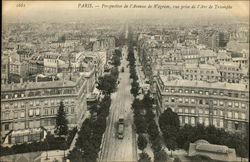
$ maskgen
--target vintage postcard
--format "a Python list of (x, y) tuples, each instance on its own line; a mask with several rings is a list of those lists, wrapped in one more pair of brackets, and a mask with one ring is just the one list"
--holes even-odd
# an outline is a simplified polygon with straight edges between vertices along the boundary
[(2, 0), (1, 72), (1, 139), (0, 162), (165, 162), (247, 162), (249, 158), (249, 14), (249, 0), (190, 0), (186, 1), (176, 0), (155, 1), (127, 0), (74, 1), (66, 0), (51, 1), (21, 0)]

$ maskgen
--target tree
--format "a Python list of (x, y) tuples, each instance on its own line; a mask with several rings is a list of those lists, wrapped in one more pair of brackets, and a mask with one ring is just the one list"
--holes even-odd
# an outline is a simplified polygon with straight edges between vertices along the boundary
[(121, 62), (120, 61), (120, 57), (116, 55), (113, 55), (112, 60), (112, 64), (117, 67), (118, 66), (119, 66)]
[(140, 156), (139, 154), (140, 158), (138, 162), (151, 162), (151, 157), (149, 157), (149, 156), (146, 152), (142, 152), (141, 154), (140, 152)]
[(153, 120), (151, 120), (148, 125), (148, 127), (147, 131), (150, 137), (150, 139), (151, 141), (156, 139), (159, 135), (159, 132), (158, 127), (155, 121)]
[(110, 95), (113, 91), (114, 93), (114, 91), (116, 87), (116, 79), (111, 75), (105, 75), (101, 77), (100, 76), (98, 84), (97, 89), (101, 90), (104, 94)]
[(147, 139), (141, 134), (139, 134), (138, 139), (138, 148), (143, 151), (146, 147), (147, 145)]
[(161, 142), (162, 144), (161, 139), (159, 135), (154, 139), (151, 139), (152, 144), (151, 148), (152, 148), (154, 152), (157, 152), (161, 150), (162, 149), (162, 145)]
[[(173, 151), (177, 148), (177, 139), (179, 127), (179, 120), (178, 115), (169, 108), (163, 112), (159, 118), (159, 122), (160, 128), (163, 134), (164, 139), (166, 147), (170, 150)], [(172, 155), (172, 152), (171, 153)]]
[(119, 74), (118, 67), (114, 67), (112, 68), (110, 74), (111, 72), (111, 76), (112, 76), (117, 80)]
[(168, 157), (165, 151), (163, 150), (161, 150), (157, 152), (154, 152), (154, 161), (157, 162), (166, 162), (168, 158)]
[(68, 125), (67, 127), (68, 122), (66, 118), (66, 114), (64, 110), (64, 105), (62, 101), (61, 100), (58, 112), (56, 119), (56, 122), (55, 133), (61, 137), (62, 135), (66, 136), (68, 133)]
[(174, 161), (172, 162), (181, 162), (180, 158), (178, 157), (174, 158)]
[(143, 116), (139, 115), (137, 116), (135, 116), (134, 121), (136, 128), (136, 132), (139, 133), (146, 133), (147, 129), (147, 123)]
[(171, 126), (175, 127), (175, 128), (179, 129), (180, 124), (179, 119), (177, 113), (173, 112), (171, 108), (167, 108), (167, 110), (166, 110), (160, 115), (159, 119), (159, 123), (161, 130), (164, 130), (166, 126), (170, 125)]

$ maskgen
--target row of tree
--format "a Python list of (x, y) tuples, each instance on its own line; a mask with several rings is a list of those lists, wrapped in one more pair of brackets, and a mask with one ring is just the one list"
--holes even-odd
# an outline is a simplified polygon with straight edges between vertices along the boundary
[(235, 148), (236, 150), (236, 154), (241, 157), (248, 157), (248, 148), (249, 150), (248, 141), (248, 134), (244, 136), (242, 136), (236, 133), (230, 133), (225, 131), (224, 129), (216, 128), (212, 125), (211, 125), (207, 127), (201, 124), (196, 125), (198, 126), (185, 125), (182, 127), (180, 127), (179, 119), (177, 113), (174, 112), (169, 108), (166, 110), (160, 115), (159, 120), (160, 129), (161, 129), (166, 147), (170, 150), (174, 150), (177, 148), (181, 148), (187, 150), (188, 150), (190, 141), (191, 142), (195, 142), (197, 140), (202, 139), (206, 140), (210, 143), (212, 144), (225, 145), (229, 147), (230, 148)]
[[(91, 109), (92, 111), (92, 115), (95, 111), (97, 114), (97, 119), (93, 120), (88, 118), (84, 121), (80, 130), (78, 133), (78, 137), (76, 141), (76, 144), (73, 150), (69, 152), (68, 158), (73, 162), (92, 162), (97, 161), (99, 150), (100, 152), (100, 146), (102, 141), (103, 133), (105, 132), (106, 126), (106, 118), (109, 114), (109, 110), (111, 103), (111, 99), (110, 94), (116, 90), (117, 82), (117, 81), (119, 74), (118, 67), (120, 63), (119, 64), (115, 64), (115, 65), (111, 70), (110, 74), (99, 77), (98, 81), (98, 85), (97, 88), (104, 94), (104, 98), (99, 102), (93, 105)], [(120, 51), (116, 51), (115, 55), (121, 57)]]
[(93, 162), (97, 160), (98, 156), (98, 152), (100, 151), (100, 147), (102, 140), (103, 133), (105, 132), (106, 126), (106, 117), (108, 116), (109, 108), (111, 103), (111, 99), (110, 96), (105, 96), (101, 102), (99, 103), (100, 107), (99, 106), (97, 118), (96, 120), (87, 119), (84, 121), (80, 130), (78, 133), (78, 139), (77, 137), (75, 148), (69, 153), (68, 158), (73, 162), (89, 162), (89, 161)]
[[(165, 161), (167, 160), (167, 156), (166, 152), (162, 149), (161, 143), (161, 139), (159, 133), (158, 127), (154, 119), (154, 115), (152, 110), (153, 108), (153, 99), (151, 98), (149, 93), (145, 95), (144, 94), (144, 99), (140, 100), (137, 98), (139, 90), (138, 77), (136, 73), (136, 69), (133, 45), (133, 41), (132, 39), (133, 37), (131, 31), (128, 36), (129, 42), (128, 46), (129, 45), (128, 49), (129, 51), (127, 60), (128, 59), (130, 67), (130, 78), (132, 79), (131, 88), (131, 92), (135, 98), (132, 104), (132, 108), (134, 113), (134, 122), (136, 129), (136, 133), (138, 134), (137, 145), (138, 143), (138, 148), (143, 151), (147, 146), (148, 142), (146, 137), (145, 136), (147, 133), (149, 136), (149, 140), (151, 141), (154, 154), (154, 161), (157, 162)], [(152, 160), (149, 156), (146, 152), (141, 152), (139, 161), (144, 162), (148, 162)]]
[(109, 95), (115, 91), (117, 87), (117, 82), (119, 74), (118, 66), (120, 65), (121, 52), (120, 50), (115, 50), (115, 53), (114, 53), (112, 58), (116, 57), (119, 61), (119, 63), (115, 63), (114, 65), (115, 66), (111, 68), (110, 73), (111, 74), (107, 74), (98, 78), (98, 84), (97, 89), (98, 89), (105, 95)]

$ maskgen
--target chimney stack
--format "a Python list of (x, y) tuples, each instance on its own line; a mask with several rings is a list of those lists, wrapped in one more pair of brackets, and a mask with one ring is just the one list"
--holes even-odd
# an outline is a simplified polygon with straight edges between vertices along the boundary
[(37, 83), (38, 80), (38, 76), (35, 77), (35, 82)]

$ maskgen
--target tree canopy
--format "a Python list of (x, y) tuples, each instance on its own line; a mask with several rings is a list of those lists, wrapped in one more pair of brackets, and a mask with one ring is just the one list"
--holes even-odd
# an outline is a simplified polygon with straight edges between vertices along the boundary
[(66, 118), (66, 114), (64, 110), (64, 105), (62, 100), (60, 103), (60, 104), (58, 112), (56, 118), (56, 122), (55, 133), (60, 136), (64, 135), (65, 137), (68, 133), (68, 125), (67, 127), (68, 122)]
[(145, 138), (146, 137), (141, 134), (139, 134), (137, 142), (138, 144), (138, 148), (143, 151), (147, 146), (147, 139)]
[(97, 89), (101, 90), (104, 94), (110, 95), (113, 91), (114, 93), (114, 91), (116, 87), (116, 78), (114, 76), (110, 75), (103, 75), (105, 76), (99, 77), (99, 79)]

